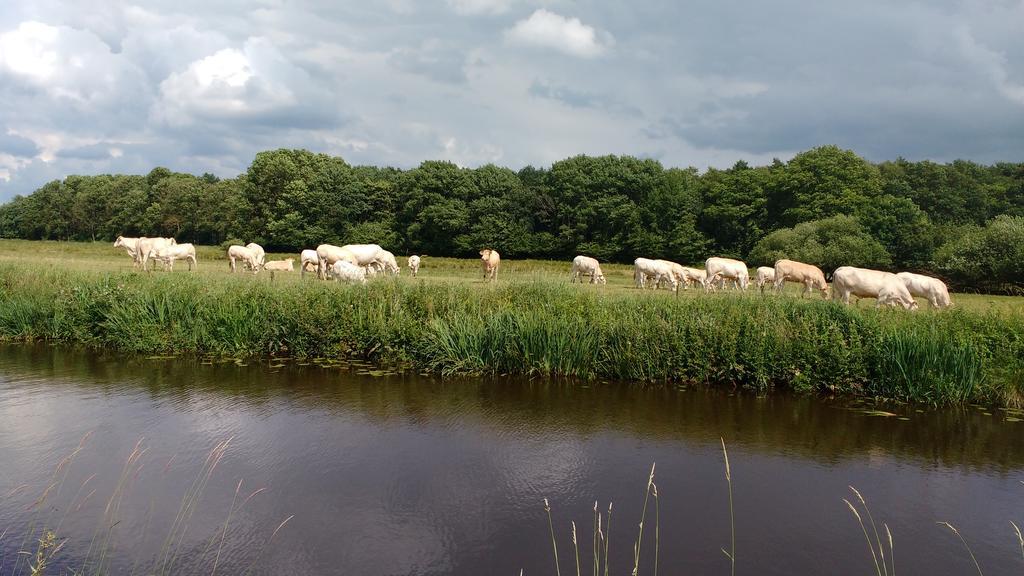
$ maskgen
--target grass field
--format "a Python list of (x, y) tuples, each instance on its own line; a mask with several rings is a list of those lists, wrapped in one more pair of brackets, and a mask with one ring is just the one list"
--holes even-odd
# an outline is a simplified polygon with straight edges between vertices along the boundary
[[(130, 272), (135, 270), (123, 249), (115, 248), (108, 242), (93, 243), (13, 240), (0, 239), (0, 263), (38, 263), (86, 272)], [(416, 280), (423, 283), (452, 282), (483, 284), (480, 262), (475, 259), (437, 258), (423, 255), (420, 273)], [(568, 282), (570, 263), (545, 260), (506, 260), (502, 261), (499, 273), (499, 281), (535, 281)], [(1024, 297), (965, 293), (951, 295), (957, 307), (964, 310), (1024, 315)], [(621, 264), (602, 264), (608, 283), (603, 286), (584, 285), (581, 289), (594, 290), (602, 294), (639, 294), (633, 285), (632, 266)], [(231, 276), (223, 249), (215, 246), (197, 246), (198, 275), (216, 277)], [(295, 258), (296, 273), (278, 273), (274, 275), (274, 282), (300, 282), (297, 253), (267, 253), (267, 260)], [(705, 297), (700, 289), (680, 290), (679, 297)], [(403, 256), (397, 256), (404, 280), (412, 280)], [(789, 283), (786, 289), (787, 296), (800, 296), (800, 287)], [(179, 260), (173, 274), (187, 273), (187, 264)], [(271, 281), (269, 273), (261, 272), (255, 279), (267, 282)], [(859, 307), (873, 306), (872, 300), (860, 302)], [(928, 308), (925, 300), (917, 299), (923, 311)], [(753, 284), (747, 293), (751, 295), (758, 293)], [(666, 289), (657, 293), (664, 297), (671, 296)], [(703, 268), (702, 263), (690, 263), (696, 267)], [(154, 274), (164, 274), (157, 266)], [(807, 299), (821, 299), (818, 294)]]
[(781, 388), (859, 394), (939, 403), (986, 402), (1018, 406), (1024, 399), (1024, 298), (954, 294), (956, 309), (943, 311), (874, 310), (869, 301), (851, 308), (816, 297), (800, 299), (795, 287), (783, 295), (748, 293), (655, 292), (633, 289), (630, 267), (607, 265), (608, 285), (569, 285), (569, 263), (542, 261), (504, 261), (496, 283), (483, 284), (478, 261), (424, 257), (419, 279), (412, 279), (407, 270), (398, 278), (374, 278), (367, 286), (343, 285), (293, 273), (231, 273), (219, 247), (200, 247), (198, 271), (190, 274), (180, 261), (173, 273), (135, 271), (125, 253), (109, 244), (0, 241), (0, 339), (83, 343), (145, 354), (195, 354), (229, 358), (282, 355), (336, 360), (352, 357), (446, 374), (511, 374), (656, 382), (681, 381), (765, 389)]

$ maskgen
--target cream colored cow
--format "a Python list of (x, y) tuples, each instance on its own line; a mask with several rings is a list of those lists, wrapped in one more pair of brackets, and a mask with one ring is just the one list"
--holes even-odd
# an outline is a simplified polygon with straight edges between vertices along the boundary
[(769, 284), (774, 284), (775, 278), (775, 268), (765, 266), (757, 267), (755, 278), (755, 283), (763, 295), (765, 286)]
[(496, 280), (497, 273), (500, 262), (500, 255), (496, 250), (490, 249), (484, 249), (479, 252), (481, 257), (483, 272), (483, 278), (485, 282), (489, 280), (493, 281)]
[(285, 258), (287, 259), (266, 262), (263, 267), (264, 270), (271, 271), (289, 272), (294, 271), (294, 258)]
[(747, 289), (749, 284), (749, 273), (745, 263), (734, 259), (718, 257), (711, 257), (706, 260), (705, 267), (707, 278), (705, 284), (706, 290), (714, 290), (714, 283), (721, 278), (724, 288), (724, 280), (728, 279), (733, 280), (740, 289)]
[(896, 276), (901, 279), (908, 290), (913, 296), (924, 298), (929, 302), (930, 307), (937, 308), (953, 307), (946, 284), (937, 278), (908, 272), (900, 272)]
[(849, 304), (850, 295), (860, 298), (877, 298), (876, 307), (887, 305), (899, 305), (908, 310), (915, 310), (919, 307), (902, 281), (894, 274), (882, 271), (845, 266), (837, 269), (833, 275), (832, 298), (841, 300), (845, 304)]
[(236, 261), (240, 260), (243, 264), (247, 264), (252, 270), (254, 274), (258, 273), (260, 266), (256, 255), (252, 250), (245, 246), (237, 245), (233, 245), (228, 248), (227, 254), (229, 261), (230, 271), (237, 272)]
[(155, 249), (151, 252), (151, 257), (161, 261), (166, 269), (173, 272), (173, 264), (175, 260), (180, 259), (186, 260), (190, 271), (197, 267), (196, 251), (194, 245), (190, 243), (165, 245)]
[(823, 298), (827, 298), (829, 289), (823, 273), (819, 267), (786, 259), (780, 259), (775, 263), (774, 272), (774, 286), (777, 291), (781, 291), (786, 281), (803, 284), (804, 288), (801, 297), (805, 296), (815, 289), (820, 290)]
[(599, 262), (594, 258), (582, 255), (578, 255), (574, 259), (572, 263), (570, 283), (574, 283), (578, 280), (582, 283), (581, 276), (590, 276), (590, 283), (606, 284), (606, 279), (604, 275)]

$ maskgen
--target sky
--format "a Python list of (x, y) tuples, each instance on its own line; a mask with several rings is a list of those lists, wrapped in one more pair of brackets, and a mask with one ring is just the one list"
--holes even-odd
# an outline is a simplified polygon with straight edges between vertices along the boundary
[(869, 159), (1024, 161), (1024, 0), (904, 2), (811, 0), (739, 1), (731, 0), (635, 0), (628, 2), (497, 0), (157, 0), (135, 4), (108, 0), (4, 0), (0, 16), (0, 202), (71, 174), (146, 173), (154, 167), (231, 177), (245, 171), (257, 151), (293, 146), (340, 156), (350, 163), (412, 167), (425, 160), (449, 160), (460, 165), (544, 166), (577, 154), (627, 154), (658, 159), (667, 166), (726, 167), (741, 159), (758, 165), (827, 143), (849, 148)]

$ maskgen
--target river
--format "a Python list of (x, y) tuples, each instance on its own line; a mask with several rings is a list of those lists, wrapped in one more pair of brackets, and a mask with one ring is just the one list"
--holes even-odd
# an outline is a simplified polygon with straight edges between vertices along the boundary
[[(569, 521), (576, 521), (582, 574), (592, 574), (594, 504), (597, 500), (605, 533), (608, 503), (614, 503), (609, 534), (611, 574), (630, 574), (649, 470), (654, 462), (658, 499), (649, 499), (639, 573), (652, 574), (657, 530), (659, 572), (666, 574), (729, 574), (730, 504), (720, 439), (728, 446), (735, 506), (737, 574), (871, 574), (876, 570), (859, 524), (844, 503), (853, 484), (864, 495), (880, 531), (885, 522), (894, 536), (896, 569), (903, 574), (967, 574), (975, 567), (957, 536), (937, 522), (949, 521), (963, 534), (986, 574), (1019, 573), (1024, 564), (1011, 521), (1024, 521), (1024, 423), (1001, 410), (866, 406), (856, 401), (784, 394), (765, 396), (706, 389), (492, 379), (442, 380), (412, 374), (373, 376), (360, 367), (343, 369), (291, 362), (205, 363), (198, 359), (147, 359), (37, 345), (4, 345), (0, 347), (0, 533), (0, 575), (27, 573), (25, 549), (35, 552), (36, 529), (45, 522), (64, 544), (49, 562), (57, 569), (80, 569), (87, 560), (113, 573), (172, 573), (284, 574), (555, 574), (544, 498), (549, 499), (562, 574), (576, 573)], [(227, 440), (221, 459), (186, 500), (212, 449)]]

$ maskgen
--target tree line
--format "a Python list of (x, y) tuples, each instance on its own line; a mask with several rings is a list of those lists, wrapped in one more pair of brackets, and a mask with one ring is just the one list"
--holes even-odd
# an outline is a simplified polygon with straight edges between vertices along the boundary
[(604, 261), (630, 262), (639, 255), (697, 264), (711, 254), (740, 258), (753, 265), (769, 265), (781, 256), (814, 263), (829, 271), (842, 264), (935, 273), (958, 286), (994, 291), (1024, 290), (1024, 163), (981, 164), (960, 160), (945, 164), (896, 160), (874, 164), (839, 146), (822, 146), (764, 166), (751, 166), (741, 160), (728, 169), (666, 168), (657, 160), (627, 156), (575, 156), (542, 168), (528, 166), (518, 171), (493, 165), (470, 169), (442, 161), (426, 161), (412, 169), (349, 165), (341, 158), (302, 150), (282, 149), (258, 153), (245, 173), (230, 179), (177, 173), (158, 167), (146, 175), (68, 176), (0, 206), (0, 236), (7, 238), (111, 241), (118, 236), (159, 235), (202, 244), (218, 244), (237, 239), (257, 242), (273, 250), (294, 251), (324, 243), (379, 243), (398, 254), (473, 257), (482, 246), (495, 247), (507, 257), (569, 259), (582, 252)]

